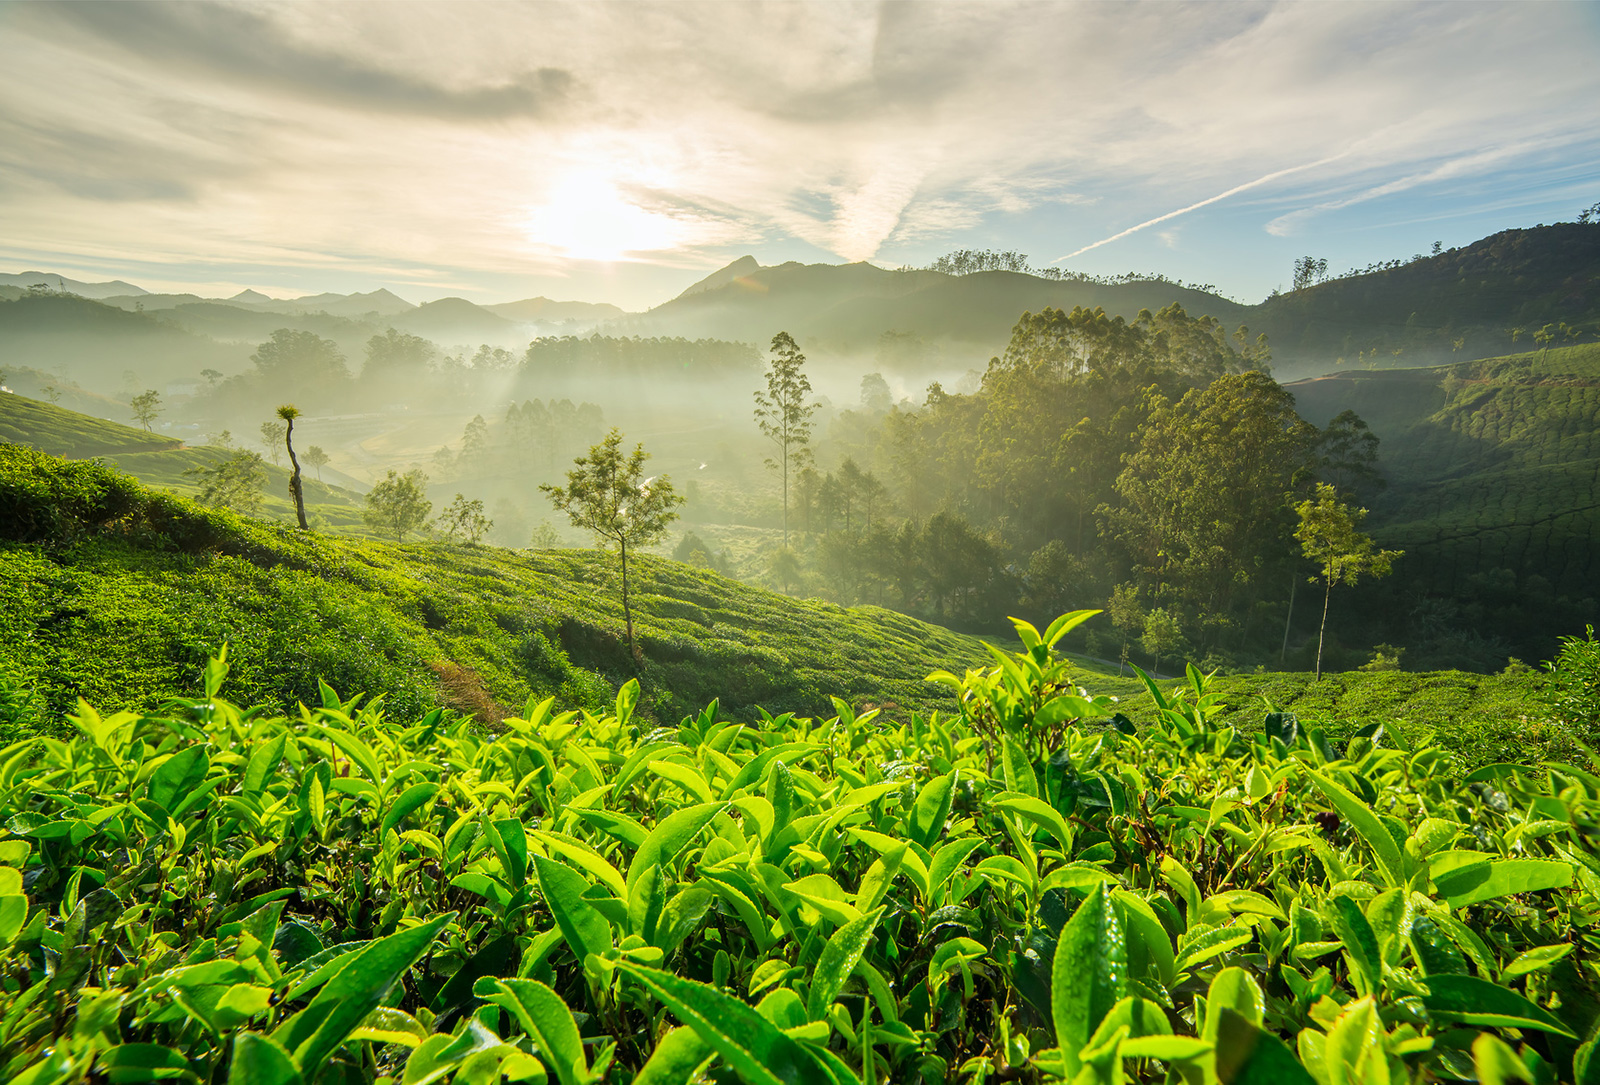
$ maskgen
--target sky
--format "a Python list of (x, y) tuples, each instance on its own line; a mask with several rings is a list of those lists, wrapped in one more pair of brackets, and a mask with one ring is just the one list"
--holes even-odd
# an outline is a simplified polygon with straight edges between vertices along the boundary
[(1333, 273), (1542, 222), (1571, 221), (1600, 197), (1600, 3), (984, 3), (0, 3), (0, 271), (34, 270), (223, 297), (249, 287), (277, 297), (386, 288), (414, 302), (452, 295), (487, 303), (536, 296), (650, 307), (733, 259), (922, 266), (957, 248), (1021, 251), (1039, 265), (1095, 274), (1158, 272), (1250, 303), (1289, 283), (1297, 256), (1326, 257)]

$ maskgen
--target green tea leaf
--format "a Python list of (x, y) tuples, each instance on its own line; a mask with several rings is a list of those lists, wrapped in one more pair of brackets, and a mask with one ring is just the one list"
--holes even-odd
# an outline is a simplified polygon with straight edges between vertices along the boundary
[(1070, 1077), (1076, 1075), (1080, 1063), (1078, 1054), (1110, 1009), (1126, 994), (1128, 964), (1124, 937), (1109, 896), (1104, 887), (1098, 884), (1062, 929), (1051, 971), (1051, 1012), (1057, 1039)]
[(193, 745), (174, 754), (156, 768), (149, 781), (146, 797), (170, 814), (205, 779), (210, 767), (204, 746)]
[(1431, 992), (1421, 1000), (1431, 1016), (1438, 1019), (1476, 1025), (1537, 1029), (1578, 1039), (1563, 1023), (1543, 1009), (1509, 989), (1479, 978), (1464, 975), (1447, 974), (1429, 976), (1427, 981)]
[(669, 815), (654, 827), (635, 853), (628, 870), (628, 885), (630, 892), (633, 884), (650, 865), (659, 865), (665, 871), (672, 862), (725, 807), (726, 803), (707, 803), (684, 808)]
[(474, 985), (475, 995), (510, 1012), (539, 1051), (551, 1065), (562, 1085), (578, 1085), (588, 1079), (588, 1066), (578, 1028), (569, 1008), (551, 988), (533, 979), (500, 979), (485, 977)]
[(670, 1030), (658, 1041), (655, 1049), (633, 1080), (633, 1085), (690, 1085), (699, 1067), (714, 1055), (714, 1050), (688, 1026), (679, 1026)]
[(1215, 1035), (1215, 1063), (1217, 1078), (1225, 1085), (1318, 1085), (1290, 1048), (1277, 1038), (1228, 1007), (1218, 1010), (1218, 1024)]
[(841, 991), (872, 940), (877, 924), (886, 909), (879, 907), (839, 928), (824, 947), (819, 961), (811, 977), (811, 986), (805, 1010), (810, 1020), (821, 1020)]
[(1306, 774), (1324, 794), (1342, 817), (1349, 822), (1373, 851), (1389, 885), (1400, 886), (1406, 882), (1404, 854), (1383, 824), (1365, 803), (1329, 777), (1308, 769)]
[(375, 1007), (379, 1006), (405, 972), (429, 949), (437, 935), (456, 915), (448, 912), (428, 922), (375, 941), (349, 956), (343, 967), (329, 979), (306, 1007), (286, 1020), (271, 1035), (271, 1039), (291, 1054), (302, 1072), (311, 1076)]
[(1025, 795), (1003, 793), (989, 801), (991, 806), (1010, 813), (1014, 813), (1049, 832), (1057, 841), (1063, 852), (1069, 852), (1073, 838), (1071, 830), (1060, 813), (1040, 799)]
[(827, 1073), (805, 1049), (746, 1004), (710, 986), (666, 972), (623, 962), (618, 969), (641, 984), (733, 1068), (750, 1085), (808, 1085)]
[(611, 928), (605, 918), (582, 896), (590, 885), (581, 875), (564, 864), (534, 854), (534, 863), (539, 884), (556, 923), (580, 965), (591, 954), (603, 954), (612, 948)]
[(256, 745), (249, 758), (241, 782), (241, 793), (248, 795), (261, 792), (271, 774), (275, 772), (282, 760), (288, 739), (287, 733), (280, 733), (276, 737)]
[(1493, 861), (1473, 863), (1435, 875), (1434, 880), (1440, 894), (1452, 908), (1459, 908), (1498, 897), (1570, 886), (1575, 870), (1569, 863), (1541, 860), (1497, 859)]
[(439, 793), (440, 785), (430, 782), (426, 782), (413, 785), (400, 794), (390, 805), (382, 820), (379, 831), (379, 839), (385, 837), (390, 830), (395, 829), (411, 814), (432, 800)]
[(952, 772), (927, 781), (919, 791), (909, 819), (908, 834), (913, 840), (925, 848), (930, 848), (943, 832), (952, 803), (956, 773)]
[(300, 1070), (287, 1050), (272, 1037), (245, 1032), (235, 1035), (232, 1061), (228, 1078), (230, 1085), (302, 1085), (303, 1079)]

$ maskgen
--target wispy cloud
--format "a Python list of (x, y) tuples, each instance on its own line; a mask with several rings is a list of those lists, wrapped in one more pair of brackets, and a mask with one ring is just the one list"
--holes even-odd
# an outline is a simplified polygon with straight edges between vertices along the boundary
[(1236, 186), (1216, 195), (1145, 221), (1111, 236), (1082, 247), (1051, 262), (1058, 263), (1119, 240), (1143, 230), (1216, 203), (1245, 191), (1267, 184), (1293, 174), (1333, 163), (1345, 156), (1341, 153), (1318, 161), (1281, 169)]
[(1477, 149), (1531, 147), (1546, 155), (1599, 146), (1589, 103), (1600, 99), (1594, 29), (1575, 5), (1042, 4), (997, 2), (934, 4), (16, 4), (0, 6), (0, 260), (46, 251), (142, 255), (201, 268), (252, 259), (281, 268), (446, 268), (453, 277), (575, 274), (594, 263), (705, 265), (762, 245), (789, 255), (918, 262), (953, 244), (1083, 254), (1217, 204), (1253, 213), (1252, 232), (1308, 229), (1322, 217), (1504, 170), (1516, 154)]

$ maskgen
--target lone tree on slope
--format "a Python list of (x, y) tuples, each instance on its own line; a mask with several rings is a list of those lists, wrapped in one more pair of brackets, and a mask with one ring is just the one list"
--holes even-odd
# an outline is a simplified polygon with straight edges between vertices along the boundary
[(289, 490), (295, 506), (298, 524), (300, 530), (309, 530), (304, 504), (301, 469), (292, 444), (292, 437), (294, 420), (300, 415), (299, 409), (291, 404), (284, 404), (277, 409), (276, 416), (284, 421), (284, 443), (293, 468), (289, 483)]
[(1366, 515), (1366, 509), (1353, 508), (1340, 501), (1335, 487), (1327, 483), (1318, 483), (1316, 500), (1306, 500), (1294, 507), (1300, 521), (1294, 535), (1301, 543), (1304, 556), (1318, 564), (1325, 591), (1316, 662), (1316, 679), (1320, 680), (1322, 655), (1331, 587), (1337, 584), (1354, 585), (1363, 573), (1378, 579), (1390, 573), (1393, 560), (1401, 556), (1404, 551), (1374, 550), (1372, 538), (1356, 530)]
[(602, 442), (591, 447), (586, 455), (575, 458), (575, 467), (567, 472), (567, 486), (540, 485), (540, 490), (548, 496), (557, 510), (567, 513), (573, 524), (618, 545), (621, 565), (622, 601), (630, 653), (636, 661), (640, 658), (634, 635), (629, 595), (628, 552), (630, 548), (658, 541), (678, 515), (672, 509), (683, 501), (665, 475), (646, 479), (643, 465), (649, 457), (640, 443), (628, 457), (621, 452), (622, 434), (614, 427)]

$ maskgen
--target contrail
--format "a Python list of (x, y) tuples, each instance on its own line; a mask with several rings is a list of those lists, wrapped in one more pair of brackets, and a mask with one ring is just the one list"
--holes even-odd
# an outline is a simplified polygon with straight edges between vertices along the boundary
[(1217, 195), (1183, 208), (1157, 217), (1124, 230), (1112, 236), (1090, 244), (1050, 262), (1057, 263), (1077, 256), (1140, 231), (1287, 175), (1328, 164), (1344, 157), (1348, 152), (1342, 153), (1314, 162), (1286, 168), (1237, 186)]

